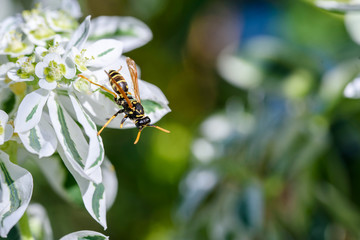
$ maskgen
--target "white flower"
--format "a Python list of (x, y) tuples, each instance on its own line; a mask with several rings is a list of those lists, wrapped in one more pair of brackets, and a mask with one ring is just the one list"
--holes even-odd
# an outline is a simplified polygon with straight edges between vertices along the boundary
[(77, 28), (78, 24), (76, 20), (68, 13), (64, 11), (53, 11), (49, 10), (45, 12), (45, 17), (49, 25), (54, 31), (59, 32), (71, 32), (75, 30)]
[(13, 128), (10, 124), (6, 123), (8, 122), (8, 114), (2, 110), (0, 110), (0, 145), (2, 145), (2, 144), (10, 139), (13, 133)]
[(23, 11), (23, 17), (25, 21), (25, 22), (22, 26), (22, 31), (27, 35), (29, 39), (32, 43), (40, 46), (44, 46), (46, 45), (46, 41), (54, 38), (56, 34), (56, 32), (51, 28), (49, 26), (46, 21), (46, 20), (43, 16), (43, 12), (40, 8), (40, 7), (36, 9)]
[(49, 53), (44, 57), (43, 61), (38, 63), (35, 68), (35, 73), (39, 78), (39, 87), (49, 90), (56, 88), (58, 82), (62, 82), (63, 78), (70, 79), (74, 77), (76, 72), (75, 68), (70, 61), (64, 61), (61, 56), (55, 53)]
[(14, 68), (8, 71), (8, 77), (12, 80), (16, 82), (27, 81), (32, 81), (34, 80), (35, 70), (34, 58), (32, 57), (23, 57), (18, 59)]
[(4, 35), (1, 40), (0, 54), (4, 54), (9, 55), (12, 57), (16, 57), (32, 53), (33, 50), (35, 46), (26, 39), (23, 40), (23, 34), (15, 30), (11, 30)]

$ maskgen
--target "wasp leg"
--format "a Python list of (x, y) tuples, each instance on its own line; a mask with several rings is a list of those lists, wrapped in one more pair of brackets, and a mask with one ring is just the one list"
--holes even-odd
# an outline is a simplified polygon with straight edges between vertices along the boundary
[(109, 93), (113, 95), (115, 99), (117, 99), (117, 95), (113, 92), (103, 86), (93, 82), (89, 79), (84, 76), (79, 74), (78, 77), (84, 78), (85, 79), (91, 83), (99, 87)]
[(128, 117), (129, 116), (125, 115), (121, 122), (120, 127), (121, 128), (122, 128), (125, 121), (126, 121)]
[(113, 115), (105, 124), (98, 132), (97, 135), (99, 136), (105, 127), (119, 114), (124, 112), (124, 109), (121, 109)]
[(122, 66), (120, 66), (120, 68), (116, 71), (119, 72), (122, 68)]
[(137, 135), (137, 137), (134, 143), (135, 144), (137, 144), (140, 138), (140, 136), (142, 129), (140, 129)]

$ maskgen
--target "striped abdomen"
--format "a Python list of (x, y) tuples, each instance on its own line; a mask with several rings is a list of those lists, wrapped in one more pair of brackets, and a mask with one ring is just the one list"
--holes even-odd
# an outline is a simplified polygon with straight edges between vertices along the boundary
[(128, 85), (126, 81), (122, 75), (118, 72), (114, 70), (110, 70), (109, 73), (110, 79), (109, 79), (111, 86), (116, 93), (120, 96), (122, 96), (121, 93), (111, 79), (114, 79), (115, 80), (117, 84), (119, 84), (127, 95), (132, 95), (127, 91), (129, 90)]

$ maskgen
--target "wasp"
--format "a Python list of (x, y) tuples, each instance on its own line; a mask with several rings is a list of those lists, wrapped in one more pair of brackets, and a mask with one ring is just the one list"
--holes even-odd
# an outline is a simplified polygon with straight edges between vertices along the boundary
[(116, 70), (110, 70), (109, 72), (105, 71), (109, 79), (110, 84), (114, 92), (110, 90), (103, 86), (93, 82), (89, 79), (82, 75), (77, 75), (80, 77), (85, 79), (91, 83), (99, 87), (105, 91), (113, 95), (115, 103), (122, 108), (111, 117), (98, 132), (97, 135), (100, 135), (104, 128), (120, 113), (124, 113), (125, 115), (121, 121), (120, 128), (122, 128), (125, 121), (128, 119), (132, 120), (137, 128), (139, 130), (134, 144), (137, 144), (140, 138), (140, 134), (145, 127), (153, 127), (158, 129), (166, 133), (170, 133), (171, 132), (158, 126), (152, 125), (149, 117), (145, 115), (144, 109), (141, 103), (138, 82), (138, 75), (136, 66), (135, 61), (128, 57), (126, 61), (130, 74), (133, 85), (134, 91), (134, 96), (129, 92), (129, 88), (125, 78), (118, 72), (122, 69)]

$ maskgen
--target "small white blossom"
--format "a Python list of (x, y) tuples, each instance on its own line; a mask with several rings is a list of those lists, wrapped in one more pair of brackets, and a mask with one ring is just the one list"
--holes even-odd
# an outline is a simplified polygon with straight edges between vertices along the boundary
[(16, 82), (27, 81), (32, 81), (34, 80), (35, 70), (34, 58), (32, 57), (23, 57), (18, 59), (14, 68), (8, 71), (8, 76), (11, 80)]
[(12, 57), (17, 57), (22, 55), (31, 54), (35, 46), (26, 39), (23, 39), (23, 34), (15, 30), (11, 30), (4, 35), (1, 40), (0, 49), (0, 54), (7, 54), (11, 56)]
[(71, 15), (64, 11), (52, 11), (48, 10), (50, 11), (46, 11), (45, 16), (46, 20), (51, 28), (55, 31), (58, 32), (71, 32), (75, 30), (77, 28), (78, 24), (76, 20)]
[(23, 11), (23, 17), (25, 21), (25, 22), (22, 26), (23, 31), (28, 37), (31, 42), (37, 45), (44, 46), (46, 45), (46, 41), (47, 41), (54, 38), (56, 34), (56, 33), (53, 29), (49, 27), (43, 15), (44, 14), (40, 8), (39, 6), (37, 9)]
[(58, 54), (54, 53), (50, 53), (44, 57), (43, 61), (38, 63), (35, 68), (35, 73), (39, 78), (39, 87), (49, 90), (56, 88), (58, 82), (62, 82), (63, 78), (70, 79), (74, 77), (76, 71), (74, 67), (70, 64), (66, 64), (64, 60)]

